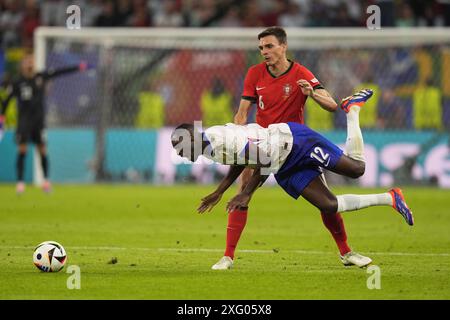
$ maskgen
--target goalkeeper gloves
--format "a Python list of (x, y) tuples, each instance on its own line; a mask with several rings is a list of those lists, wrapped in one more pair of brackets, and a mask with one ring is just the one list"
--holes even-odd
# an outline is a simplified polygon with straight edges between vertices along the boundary
[(80, 62), (79, 66), (79, 70), (82, 71), (83, 71), (87, 70), (88, 66), (86, 62), (85, 61), (81, 61), (83, 62)]
[(86, 61), (81, 61), (79, 64), (79, 69), (80, 71), (84, 71), (89, 70), (94, 68), (94, 65), (90, 64)]

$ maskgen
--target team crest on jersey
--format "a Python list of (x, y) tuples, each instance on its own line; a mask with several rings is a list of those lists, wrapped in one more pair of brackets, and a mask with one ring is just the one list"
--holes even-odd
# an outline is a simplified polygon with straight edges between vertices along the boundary
[(288, 83), (283, 86), (283, 95), (285, 98), (289, 97), (290, 93), (291, 95), (292, 89), (292, 88), (290, 84)]

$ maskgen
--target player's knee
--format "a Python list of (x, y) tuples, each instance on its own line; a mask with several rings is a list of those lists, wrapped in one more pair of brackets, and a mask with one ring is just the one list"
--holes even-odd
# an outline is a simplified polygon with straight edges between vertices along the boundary
[(351, 174), (351, 178), (355, 178), (354, 179), (361, 177), (365, 172), (365, 163), (362, 161), (356, 161)]
[(365, 170), (365, 162), (361, 161), (359, 163), (358, 161), (357, 171), (356, 169), (358, 177), (358, 178), (362, 176), (363, 174), (364, 176)]
[(327, 201), (322, 201), (318, 208), (322, 214), (335, 214), (337, 211), (338, 204), (337, 202), (337, 198), (335, 197), (331, 197), (326, 200)]

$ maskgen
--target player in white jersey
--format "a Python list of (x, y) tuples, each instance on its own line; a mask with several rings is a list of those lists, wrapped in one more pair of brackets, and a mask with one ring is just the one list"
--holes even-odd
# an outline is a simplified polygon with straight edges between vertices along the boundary
[[(256, 156), (259, 160), (270, 173), (276, 173), (284, 162), (291, 151), (293, 139), (292, 133), (288, 125), (284, 123), (271, 125), (266, 129), (257, 124), (239, 125), (229, 123), (223, 126), (213, 126), (204, 131), (204, 137), (206, 144), (209, 140), (211, 153), (207, 152), (203, 154), (206, 157), (220, 163), (232, 165), (258, 165)], [(254, 153), (257, 145), (260, 154)], [(254, 158), (248, 156), (255, 154)]]
[(359, 178), (365, 172), (364, 145), (359, 123), (359, 111), (372, 94), (372, 90), (363, 90), (358, 93), (345, 99), (341, 106), (347, 112), (347, 137), (345, 152), (324, 137), (304, 125), (292, 122), (269, 125), (266, 129), (254, 124), (244, 126), (231, 124), (212, 127), (204, 131), (189, 124), (184, 124), (176, 128), (172, 135), (172, 144), (179, 155), (194, 162), (201, 155), (220, 163), (230, 165), (230, 170), (214, 192), (202, 199), (198, 212), (202, 213), (211, 210), (220, 200), (223, 194), (239, 176), (245, 167), (252, 167), (256, 169), (245, 189), (228, 202), (227, 207), (228, 211), (247, 206), (255, 190), (264, 183), (270, 173), (274, 174), (279, 185), (290, 195), (296, 199), (301, 195), (323, 213), (332, 214), (360, 209), (372, 206), (386, 205), (391, 206), (402, 215), (408, 225), (414, 225), (413, 217), (399, 188), (395, 188), (381, 194), (357, 195), (335, 195), (323, 184), (318, 183), (317, 178), (322, 172), (323, 168), (351, 178)]

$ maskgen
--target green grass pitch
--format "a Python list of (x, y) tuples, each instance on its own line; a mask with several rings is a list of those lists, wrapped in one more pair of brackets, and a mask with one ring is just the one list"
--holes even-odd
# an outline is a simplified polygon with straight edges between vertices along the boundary
[[(381, 289), (367, 289), (368, 270), (341, 266), (333, 239), (323, 225), (318, 212), (304, 200), (294, 201), (277, 187), (265, 187), (258, 191), (253, 198), (247, 224), (238, 247), (234, 268), (227, 271), (214, 271), (209, 268), (223, 255), (227, 214), (223, 207), (235, 190), (227, 192), (221, 202), (211, 213), (200, 215), (195, 212), (200, 198), (213, 191), (213, 186), (181, 186), (171, 187), (112, 185), (57, 185), (51, 195), (44, 194), (38, 189), (31, 187), (20, 198), (15, 194), (13, 185), (0, 185), (0, 299), (240, 299), (450, 299), (450, 225), (449, 192), (445, 190), (407, 187), (403, 188), (407, 200), (415, 215), (416, 226), (410, 228), (391, 207), (378, 207), (343, 214), (350, 243), (354, 250), (373, 258), (373, 264), (380, 268)], [(32, 263), (33, 247), (44, 240), (54, 240), (64, 245), (68, 254), (67, 266), (58, 273), (42, 273)], [(66, 282), (71, 275), (66, 272), (69, 265), (78, 265), (81, 271), (81, 289), (68, 290)], [(378, 189), (334, 188), (335, 193), (370, 193), (383, 191)], [(118, 263), (109, 263), (115, 257)]]

